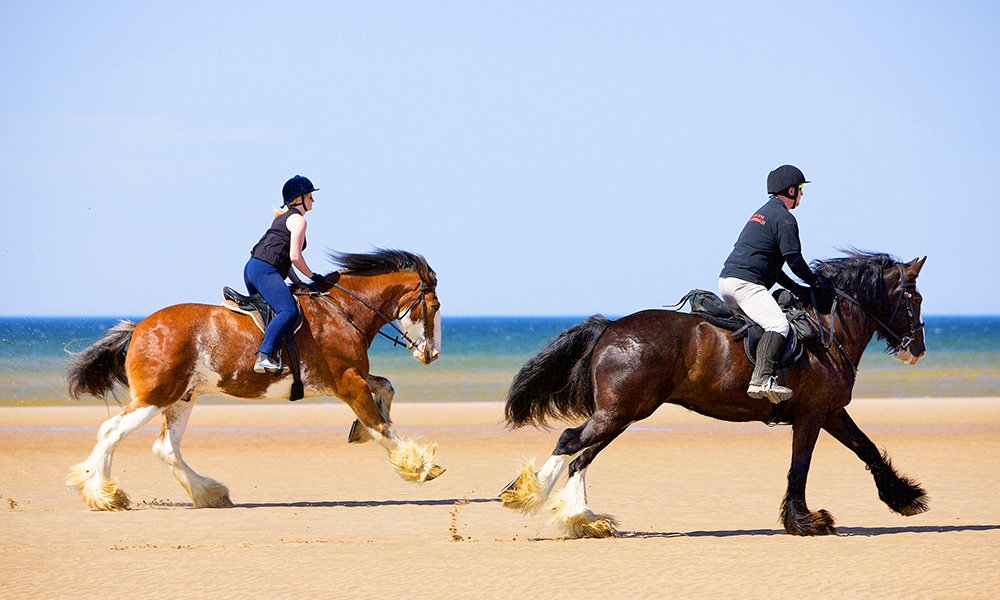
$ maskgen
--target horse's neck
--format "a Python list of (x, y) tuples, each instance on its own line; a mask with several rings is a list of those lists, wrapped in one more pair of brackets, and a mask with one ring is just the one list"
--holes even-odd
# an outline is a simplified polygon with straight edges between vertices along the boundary
[[(402, 296), (419, 285), (419, 278), (414, 274), (401, 272), (377, 275), (359, 276), (344, 275), (343, 280), (343, 286), (359, 296), (389, 319), (397, 319), (401, 310), (400, 301)], [(360, 311), (351, 311), (358, 313), (358, 322), (364, 321), (363, 329), (371, 329), (371, 337), (375, 336), (377, 331), (385, 324), (381, 317), (368, 308), (362, 307)]]
[(836, 324), (833, 330), (835, 335), (842, 343), (846, 351), (851, 358), (855, 365), (859, 364), (861, 357), (871, 340), (875, 332), (875, 326), (865, 313), (862, 307), (846, 299), (839, 299), (837, 303), (837, 310), (826, 319), (826, 326), (829, 330), (835, 318)]

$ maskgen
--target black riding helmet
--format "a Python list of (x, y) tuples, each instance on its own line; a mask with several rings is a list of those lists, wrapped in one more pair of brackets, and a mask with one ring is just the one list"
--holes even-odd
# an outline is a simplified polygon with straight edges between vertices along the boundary
[(282, 189), (283, 205), (288, 205), (291, 201), (300, 196), (317, 190), (309, 179), (300, 175), (296, 175), (290, 179), (284, 184)]
[(782, 165), (771, 171), (767, 177), (767, 190), (769, 194), (773, 194), (785, 192), (791, 187), (796, 187), (805, 183), (811, 183), (805, 177), (801, 170), (792, 165)]

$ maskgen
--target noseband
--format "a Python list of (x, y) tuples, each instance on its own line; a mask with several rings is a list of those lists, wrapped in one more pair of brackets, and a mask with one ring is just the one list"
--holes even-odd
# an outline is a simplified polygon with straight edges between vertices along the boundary
[(846, 299), (858, 306), (864, 314), (878, 325), (883, 335), (894, 342), (892, 347), (896, 351), (906, 350), (914, 339), (914, 334), (924, 329), (924, 323), (917, 321), (913, 300), (913, 294), (911, 290), (915, 289), (916, 284), (907, 280), (904, 269), (901, 263), (896, 263), (900, 276), (900, 286), (902, 290), (902, 294), (897, 300), (889, 320), (890, 324), (894, 320), (904, 297), (906, 301), (906, 309), (909, 320), (909, 331), (903, 336), (896, 333), (885, 323), (877, 318), (856, 299), (836, 288), (837, 295)]

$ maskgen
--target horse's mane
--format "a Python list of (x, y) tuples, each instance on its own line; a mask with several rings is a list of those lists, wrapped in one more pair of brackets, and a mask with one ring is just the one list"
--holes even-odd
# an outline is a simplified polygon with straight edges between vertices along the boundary
[(332, 251), (328, 253), (328, 258), (338, 266), (349, 271), (353, 274), (360, 275), (379, 274), (389, 272), (407, 271), (416, 273), (425, 284), (430, 287), (436, 287), (437, 283), (436, 273), (429, 265), (423, 256), (403, 250), (375, 248), (373, 252), (367, 253), (344, 253)]
[[(845, 250), (846, 257), (812, 261), (813, 270), (830, 280), (835, 287), (855, 297), (863, 306), (876, 315), (884, 319), (888, 304), (888, 290), (885, 282), (884, 273), (886, 269), (900, 263), (899, 259), (886, 253), (871, 252), (853, 249)], [(884, 339), (882, 332), (876, 329), (877, 337)]]

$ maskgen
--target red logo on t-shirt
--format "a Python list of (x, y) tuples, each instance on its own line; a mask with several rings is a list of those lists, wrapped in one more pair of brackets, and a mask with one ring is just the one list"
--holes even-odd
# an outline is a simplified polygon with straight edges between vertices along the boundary
[(756, 213), (750, 217), (749, 221), (752, 221), (762, 225), (767, 224), (763, 215), (759, 213)]

